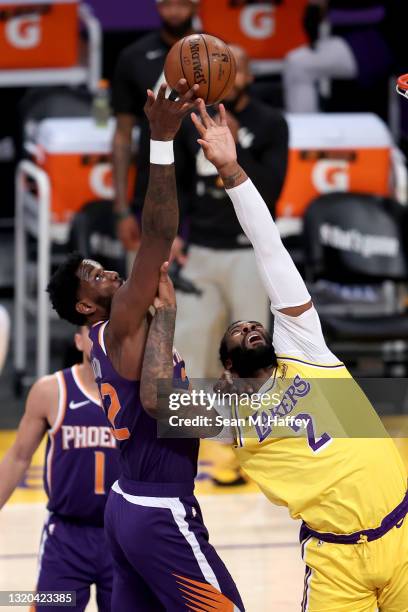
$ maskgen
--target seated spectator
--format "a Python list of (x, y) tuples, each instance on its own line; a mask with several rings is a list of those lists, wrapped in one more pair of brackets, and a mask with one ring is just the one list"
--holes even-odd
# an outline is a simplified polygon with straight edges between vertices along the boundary
[[(328, 78), (343, 79), (358, 79), (362, 87), (370, 87), (391, 74), (396, 63), (394, 42), (389, 22), (401, 0), (391, 0), (387, 2), (379, 0), (310, 0), (304, 15), (304, 25), (310, 44), (294, 50), (287, 55), (284, 66), (283, 78), (286, 108), (289, 112), (319, 112), (319, 100), (318, 83), (320, 79)], [(326, 17), (331, 27), (331, 36), (318, 40), (320, 24)]]

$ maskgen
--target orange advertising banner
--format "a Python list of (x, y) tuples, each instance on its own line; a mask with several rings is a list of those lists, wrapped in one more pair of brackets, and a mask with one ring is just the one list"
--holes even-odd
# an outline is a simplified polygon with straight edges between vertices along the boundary
[(219, 37), (228, 43), (235, 43), (245, 48), (252, 59), (283, 59), (288, 52), (297, 47), (306, 43), (306, 39), (302, 24), (304, 10), (308, 0), (285, 0), (281, 3), (276, 5), (272, 2), (252, 2), (236, 0), (202, 0), (200, 9), (203, 31)]
[[(48, 173), (51, 185), (51, 217), (53, 222), (67, 222), (72, 218), (73, 214), (79, 210), (88, 202), (94, 200), (109, 200), (114, 198), (111, 156), (106, 154), (51, 153), (46, 155), (41, 167)], [(129, 174), (128, 191), (129, 202), (133, 194), (136, 173), (133, 165)]]
[(327, 150), (305, 150), (291, 149), (289, 153), (289, 161), (287, 175), (282, 192), (277, 204), (276, 213), (277, 217), (302, 217), (311, 200), (318, 196), (335, 191), (369, 192), (381, 196), (386, 196), (390, 194), (390, 174), (391, 170), (390, 149), (386, 148), (362, 148)]
[(50, 3), (45, 2), (41, 4), (37, 2), (32, 3), (28, 0), (26, 4), (4, 4), (0, 2), (0, 69), (21, 69), (67, 67), (76, 65), (78, 60), (78, 42), (79, 36), (78, 13), (78, 3), (71, 0), (66, 2)]

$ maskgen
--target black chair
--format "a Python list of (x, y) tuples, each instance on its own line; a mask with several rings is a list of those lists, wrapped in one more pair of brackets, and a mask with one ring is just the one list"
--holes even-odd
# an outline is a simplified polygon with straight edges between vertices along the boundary
[(403, 295), (408, 277), (405, 232), (406, 217), (404, 208), (392, 200), (365, 194), (333, 193), (320, 196), (311, 203), (306, 213), (304, 223), (304, 241), (306, 261), (306, 277), (309, 283), (312, 296), (320, 315), (325, 336), (332, 350), (349, 365), (355, 374), (406, 376), (408, 363), (408, 316), (405, 311)]

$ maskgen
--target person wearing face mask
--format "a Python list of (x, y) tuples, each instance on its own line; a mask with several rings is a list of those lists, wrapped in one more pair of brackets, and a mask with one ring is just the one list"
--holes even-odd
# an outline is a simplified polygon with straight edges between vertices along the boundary
[(137, 189), (143, 201), (147, 185), (149, 162), (149, 155), (143, 156), (144, 143), (149, 144), (149, 131), (143, 112), (147, 89), (151, 89), (157, 93), (158, 88), (164, 80), (163, 68), (166, 56), (171, 47), (180, 39), (194, 32), (193, 23), (199, 4), (199, 0), (156, 0), (157, 8), (161, 21), (161, 27), (147, 34), (123, 50), (117, 62), (112, 89), (112, 104), (116, 119), (116, 127), (113, 140), (113, 162), (115, 197), (114, 208), (118, 236), (127, 251), (136, 251), (140, 242), (140, 229), (134, 208), (128, 200), (127, 191), (129, 170), (132, 163), (132, 130), (137, 123), (141, 129), (139, 153), (137, 162), (138, 178), (142, 184)]

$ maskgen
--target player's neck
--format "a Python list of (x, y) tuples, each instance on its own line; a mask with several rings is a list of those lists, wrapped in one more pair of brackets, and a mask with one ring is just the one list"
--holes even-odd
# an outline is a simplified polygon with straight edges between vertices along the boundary
[(97, 385), (95, 381), (94, 375), (91, 364), (87, 361), (85, 361), (77, 366), (77, 371), (79, 375), (81, 383), (88, 393), (96, 398), (98, 397), (98, 389)]
[(252, 377), (255, 379), (259, 380), (262, 384), (268, 380), (272, 375), (273, 372), (275, 368), (274, 366), (268, 366), (270, 367), (261, 368), (255, 371)]
[[(271, 378), (275, 369), (275, 366), (268, 366), (270, 367), (261, 368), (255, 371), (246, 377), (244, 378), (250, 379), (252, 382), (257, 381), (257, 385), (258, 389), (254, 389), (255, 393), (260, 387), (261, 388), (264, 383)], [(242, 376), (238, 376), (239, 378), (243, 378)], [(233, 375), (234, 378), (234, 372)]]

